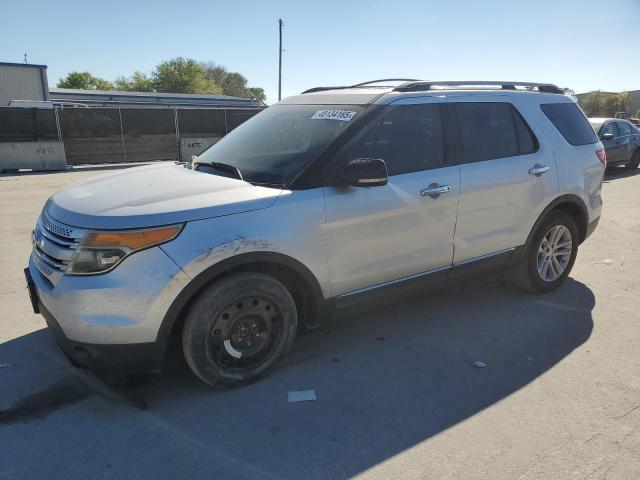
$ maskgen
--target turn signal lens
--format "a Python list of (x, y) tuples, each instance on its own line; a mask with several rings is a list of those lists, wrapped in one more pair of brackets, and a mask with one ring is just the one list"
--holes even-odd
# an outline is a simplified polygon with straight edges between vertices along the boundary
[(88, 232), (81, 241), (67, 267), (66, 273), (72, 275), (92, 275), (109, 271), (116, 267), (123, 259), (139, 250), (166, 242), (176, 237), (180, 232), (182, 225), (171, 226), (145, 230), (101, 232)]
[(178, 234), (181, 228), (180, 226), (172, 226), (162, 228), (142, 231), (120, 232), (91, 232), (86, 235), (81, 242), (81, 246), (85, 247), (104, 248), (127, 248), (131, 250), (136, 250), (163, 243), (172, 239)]

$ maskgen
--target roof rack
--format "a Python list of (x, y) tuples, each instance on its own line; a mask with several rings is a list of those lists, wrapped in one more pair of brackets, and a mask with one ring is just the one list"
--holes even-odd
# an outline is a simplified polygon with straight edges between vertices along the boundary
[(536, 89), (538, 92), (560, 94), (564, 94), (565, 91), (553, 84), (523, 82), (501, 81), (411, 81), (394, 88), (394, 91), (404, 92), (423, 91), (431, 90), (433, 86), (437, 87), (444, 86), (459, 87), (463, 86), (468, 87), (474, 86), (489, 87), (499, 87), (504, 90), (516, 90), (516, 86), (531, 90)]
[[(409, 83), (422, 82), (416, 79), (400, 78), (388, 78), (386, 79), (382, 79), (369, 81), (347, 86), (339, 86), (317, 87), (311, 88), (302, 92), (302, 94), (331, 90), (341, 89), (358, 88), (369, 86), (373, 84), (384, 82), (405, 82), (401, 86)], [(381, 88), (386, 86), (380, 86)]]

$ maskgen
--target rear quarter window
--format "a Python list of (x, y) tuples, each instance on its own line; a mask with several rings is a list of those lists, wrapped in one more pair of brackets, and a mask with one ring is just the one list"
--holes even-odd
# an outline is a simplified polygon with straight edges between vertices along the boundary
[(566, 140), (572, 145), (577, 146), (597, 143), (598, 139), (594, 131), (579, 108), (575, 103), (554, 103), (550, 104), (540, 104), (541, 110)]

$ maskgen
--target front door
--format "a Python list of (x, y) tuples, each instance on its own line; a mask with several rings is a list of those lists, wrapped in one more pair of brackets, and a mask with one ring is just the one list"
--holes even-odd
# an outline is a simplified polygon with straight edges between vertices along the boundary
[(367, 188), (346, 186), (324, 188), (326, 207), (326, 233), (327, 251), (333, 295), (339, 295), (450, 266), (453, 255), (453, 239), (460, 188), (459, 168), (446, 162), (443, 122), (444, 100), (435, 97), (430, 104), (389, 106), (341, 151), (334, 165), (337, 170), (354, 158), (381, 158), (386, 162), (389, 176), (388, 185)]
[[(614, 120), (605, 124), (601, 129), (599, 135), (602, 143), (605, 148), (607, 158), (607, 162), (612, 164), (623, 161), (623, 150), (620, 141), (618, 129)], [(614, 137), (605, 139), (603, 137), (609, 133)]]

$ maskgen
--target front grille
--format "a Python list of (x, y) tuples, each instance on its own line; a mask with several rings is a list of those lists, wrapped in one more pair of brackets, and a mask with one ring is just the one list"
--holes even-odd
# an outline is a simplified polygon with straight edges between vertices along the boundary
[(62, 224), (50, 218), (43, 212), (37, 222), (33, 237), (34, 248), (33, 249), (32, 258), (35, 266), (43, 275), (51, 280), (60, 276), (65, 270), (85, 232), (85, 229), (80, 229)]

